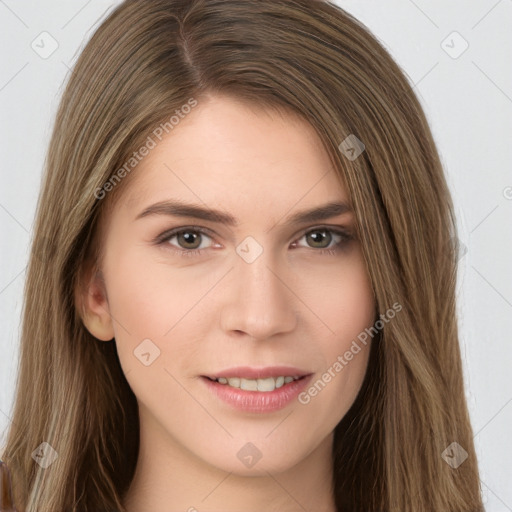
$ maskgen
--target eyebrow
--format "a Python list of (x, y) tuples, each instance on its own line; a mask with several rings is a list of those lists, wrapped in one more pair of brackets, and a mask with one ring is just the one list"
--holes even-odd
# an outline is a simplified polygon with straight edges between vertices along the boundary
[[(150, 205), (137, 215), (134, 220), (154, 215), (163, 215), (183, 217), (189, 217), (222, 224), (229, 226), (238, 226), (238, 219), (226, 212), (204, 207), (197, 204), (186, 203), (178, 200), (167, 200)], [(287, 218), (286, 223), (290, 225), (321, 221), (346, 213), (353, 213), (351, 206), (347, 203), (342, 201), (340, 202), (331, 202), (306, 210), (300, 211)]]

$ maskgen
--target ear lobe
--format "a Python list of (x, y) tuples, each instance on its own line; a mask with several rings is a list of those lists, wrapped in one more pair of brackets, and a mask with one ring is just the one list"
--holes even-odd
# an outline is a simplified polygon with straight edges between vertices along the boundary
[(81, 279), (76, 294), (76, 305), (85, 327), (92, 335), (100, 340), (109, 341), (113, 339), (115, 335), (106, 292), (106, 289), (101, 270), (92, 269), (86, 273), (85, 279)]

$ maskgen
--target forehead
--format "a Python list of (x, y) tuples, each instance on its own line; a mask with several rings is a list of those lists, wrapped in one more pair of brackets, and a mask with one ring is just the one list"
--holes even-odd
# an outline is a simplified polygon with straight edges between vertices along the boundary
[(338, 199), (349, 200), (343, 186), (321, 141), (313, 127), (293, 112), (264, 110), (228, 97), (215, 97), (200, 104), (171, 131), (163, 136), (137, 166), (127, 184), (124, 201), (130, 210), (138, 208), (151, 199), (163, 200), (166, 195), (172, 197), (186, 197), (196, 202), (243, 197), (246, 201), (268, 199), (268, 206), (272, 206), (274, 199), (283, 204), (307, 195), (323, 197), (328, 194)]

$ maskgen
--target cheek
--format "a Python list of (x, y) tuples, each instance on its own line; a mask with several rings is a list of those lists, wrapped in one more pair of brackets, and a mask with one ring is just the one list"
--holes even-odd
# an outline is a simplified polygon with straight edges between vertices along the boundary
[(299, 402), (314, 415), (321, 419), (319, 423), (333, 427), (340, 421), (353, 403), (362, 384), (366, 371), (371, 343), (371, 339), (366, 330), (373, 326), (376, 318), (376, 304), (371, 283), (362, 257), (351, 265), (333, 272), (322, 291), (316, 290), (316, 297), (310, 297), (316, 302), (321, 322), (329, 327), (328, 336), (318, 336), (317, 350), (322, 354), (322, 367), (311, 384), (299, 398)]
[(146, 247), (139, 250), (118, 250), (115, 262), (107, 262), (105, 266), (108, 277), (109, 304), (113, 318), (120, 323), (124, 320), (126, 330), (139, 336), (161, 338), (179, 322), (208, 289), (208, 280), (204, 280), (194, 269), (186, 269), (168, 264), (156, 252), (148, 256), (149, 251)]
[[(342, 350), (346, 350), (354, 338), (366, 328), (372, 325), (376, 317), (376, 304), (372, 286), (362, 255), (358, 252), (354, 252), (343, 264), (333, 264), (317, 271), (312, 278), (302, 282), (302, 290), (308, 301), (312, 305), (311, 309), (317, 314), (318, 324), (323, 324), (323, 336), (319, 336), (318, 340), (325, 340), (324, 352), (332, 357)], [(310, 283), (317, 283), (313, 287)], [(324, 337), (327, 331), (328, 336)]]
[(115, 260), (105, 260), (105, 273), (108, 277), (109, 307), (113, 319), (116, 343), (120, 360), (126, 375), (134, 368), (136, 375), (146, 369), (141, 365), (149, 359), (153, 370), (157, 369), (161, 372), (152, 371), (152, 375), (161, 374), (166, 369), (173, 372), (181, 367), (187, 368), (197, 353), (197, 349), (208, 330), (208, 323), (214, 303), (215, 295), (210, 292), (221, 275), (205, 267), (181, 267), (167, 263), (164, 258), (155, 253), (148, 256), (147, 248), (139, 250), (117, 250)]

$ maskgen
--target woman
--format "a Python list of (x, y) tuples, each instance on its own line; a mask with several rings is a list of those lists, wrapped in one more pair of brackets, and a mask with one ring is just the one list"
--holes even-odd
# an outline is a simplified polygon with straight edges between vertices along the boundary
[(381, 511), (482, 511), (478, 471), (465, 399), (455, 311), (456, 235), (452, 203), (432, 136), (419, 102), (399, 67), (365, 27), (337, 6), (324, 1), (138, 0), (123, 2), (102, 24), (82, 52), (62, 98), (48, 154), (26, 284), (20, 371), (13, 420), (2, 456), (12, 474), (14, 501), (20, 511), (262, 510)]

